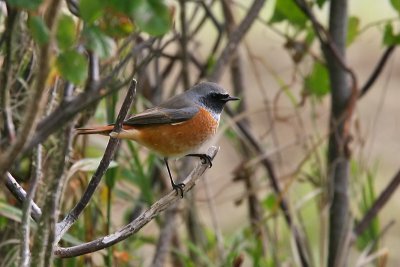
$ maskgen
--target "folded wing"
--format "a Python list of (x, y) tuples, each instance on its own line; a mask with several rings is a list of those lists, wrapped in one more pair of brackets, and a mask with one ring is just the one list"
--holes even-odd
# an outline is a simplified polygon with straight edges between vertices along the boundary
[(165, 124), (178, 123), (186, 121), (192, 118), (199, 112), (199, 108), (196, 106), (185, 106), (187, 107), (176, 108), (172, 108), (158, 107), (147, 110), (139, 114), (135, 115), (124, 121), (123, 125), (136, 126), (145, 126), (161, 124)]

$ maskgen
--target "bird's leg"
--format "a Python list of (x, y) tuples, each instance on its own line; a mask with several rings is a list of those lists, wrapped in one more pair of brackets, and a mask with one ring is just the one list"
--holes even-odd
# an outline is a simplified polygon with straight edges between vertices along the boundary
[(177, 195), (179, 190), (180, 192), (181, 198), (183, 198), (183, 189), (185, 185), (184, 183), (177, 183), (179, 184), (174, 183), (169, 166), (168, 161), (168, 159), (166, 158), (164, 158), (164, 161), (166, 164), (169, 176), (171, 183), (171, 184), (173, 188), (176, 191)]
[(194, 157), (199, 157), (201, 160), (203, 165), (204, 164), (208, 164), (211, 169), (212, 165), (212, 159), (209, 155), (205, 154), (188, 154), (185, 156)]

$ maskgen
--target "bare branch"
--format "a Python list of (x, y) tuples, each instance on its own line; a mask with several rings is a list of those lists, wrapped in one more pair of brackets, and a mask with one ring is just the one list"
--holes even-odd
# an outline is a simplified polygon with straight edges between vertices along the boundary
[[(56, 225), (56, 244), (79, 217), (82, 212), (89, 202), (96, 189), (108, 167), (110, 162), (114, 156), (120, 140), (114, 138), (110, 138), (102, 159), (96, 171), (93, 175), (85, 192), (80, 200), (76, 205), (61, 222)], [(132, 80), (132, 81), (117, 118), (113, 131), (118, 132), (122, 129), (122, 124), (130, 108), (132, 102), (136, 93), (136, 80)]]
[(397, 173), (375, 201), (368, 211), (361, 220), (354, 228), (353, 232), (354, 232), (355, 237), (357, 237), (363, 233), (368, 227), (373, 219), (377, 216), (378, 212), (384, 207), (395, 191), (396, 191), (400, 184), (400, 169)]
[(30, 183), (30, 188), (26, 197), (23, 204), (21, 223), (21, 238), (20, 261), (20, 266), (24, 266), (29, 267), (30, 265), (30, 250), (29, 246), (30, 234), (30, 216), (33, 204), (33, 198), (36, 192), (37, 186), (42, 174), (42, 148), (39, 144), (34, 154), (34, 158), (33, 163), (34, 161), (35, 170)]
[(379, 76), (383, 70), (387, 61), (395, 49), (397, 47), (393, 45), (388, 47), (387, 48), (378, 63), (373, 72), (372, 72), (364, 86), (361, 87), (359, 98), (361, 98), (367, 93)]
[(12, 117), (10, 105), (10, 90), (11, 78), (14, 74), (12, 71), (12, 63), (14, 55), (12, 50), (13, 44), (13, 36), (14, 30), (18, 16), (19, 11), (8, 6), (8, 13), (7, 17), (5, 21), (5, 30), (2, 36), (4, 41), (5, 41), (4, 56), (2, 64), (2, 70), (0, 78), (0, 84), (1, 88), (0, 93), (0, 108), (2, 119), (4, 122), (4, 134), (6, 138), (9, 142), (15, 142), (15, 126), (13, 122)]
[(223, 71), (232, 57), (233, 53), (237, 48), (238, 45), (253, 23), (257, 19), (258, 15), (262, 8), (266, 0), (254, 0), (254, 1), (247, 14), (236, 29), (232, 33), (229, 37), (227, 44), (217, 61), (211, 74), (208, 78), (212, 81), (217, 81), (221, 78)]
[(181, 75), (183, 86), (185, 90), (190, 87), (189, 67), (188, 46), (188, 38), (187, 24), (186, 13), (185, 0), (179, 0), (180, 8), (181, 31), (181, 35), (179, 39), (181, 50), (180, 48), (181, 62)]
[[(156, 202), (147, 210), (130, 223), (112, 234), (100, 238), (90, 242), (75, 246), (66, 248), (56, 248), (55, 255), (62, 258), (71, 257), (82, 255), (103, 249), (111, 246), (125, 239), (139, 231), (143, 227), (162, 212), (173, 205), (178, 200), (182, 198), (173, 190)], [(183, 182), (185, 186), (183, 190), (185, 193), (191, 190), (198, 180), (208, 168), (208, 164), (198, 163), (195, 169), (185, 178)], [(208, 150), (207, 154), (213, 159), (218, 151), (218, 147), (212, 147)]]
[[(20, 203), (24, 203), (27, 198), (27, 194), (23, 188), (22, 188), (11, 174), (7, 172), (4, 179), (5, 179), (5, 184), (6, 186), (9, 190)], [(34, 221), (38, 222), (42, 214), (42, 212), (40, 208), (32, 201), (31, 204), (31, 217), (32, 217)]]

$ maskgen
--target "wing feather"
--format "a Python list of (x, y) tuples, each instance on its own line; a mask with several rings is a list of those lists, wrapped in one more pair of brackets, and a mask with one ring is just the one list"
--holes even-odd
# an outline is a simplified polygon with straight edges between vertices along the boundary
[(158, 107), (147, 110), (139, 114), (137, 114), (124, 121), (124, 125), (137, 126), (154, 125), (158, 124), (177, 123), (183, 122), (188, 120), (194, 117), (198, 113), (199, 109), (197, 106), (188, 106), (180, 108), (172, 108)]

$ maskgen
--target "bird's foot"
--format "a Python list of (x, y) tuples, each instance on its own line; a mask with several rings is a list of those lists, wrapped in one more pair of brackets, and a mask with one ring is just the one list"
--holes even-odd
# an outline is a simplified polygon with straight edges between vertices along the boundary
[(212, 166), (212, 159), (209, 155), (205, 154), (189, 154), (185, 156), (195, 157), (199, 157), (201, 160), (202, 164), (208, 164), (210, 169)]
[(177, 183), (172, 183), (173, 190), (175, 190), (177, 195), (180, 193), (181, 198), (183, 198), (183, 190), (185, 186), (185, 184), (184, 183), (180, 183), (176, 184)]

